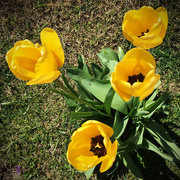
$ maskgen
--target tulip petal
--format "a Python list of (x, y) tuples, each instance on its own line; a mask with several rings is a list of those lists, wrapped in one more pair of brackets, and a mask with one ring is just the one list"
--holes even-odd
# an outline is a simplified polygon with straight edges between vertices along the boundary
[[(88, 134), (91, 134), (91, 138), (93, 133), (94, 136), (96, 134), (92, 132), (93, 130), (97, 128), (97, 129), (101, 135), (101, 133), (105, 133), (107, 136), (111, 137), (112, 136), (114, 132), (112, 128), (109, 126), (100, 122), (94, 120), (93, 122), (93, 120), (89, 120), (82, 124), (82, 127), (88, 126), (90, 127), (91, 125), (91, 129), (89, 128)], [(98, 135), (97, 133), (96, 136)], [(92, 127), (93, 125), (93, 129)]]
[(19, 66), (32, 72), (35, 72), (35, 65), (37, 62), (37, 61), (41, 56), (41, 55), (40, 51), (36, 48), (30, 46), (22, 45), (20, 46), (18, 46), (15, 50), (12, 56), (14, 59), (15, 57), (18, 64), (18, 66)]
[(31, 71), (27, 70), (20, 66), (19, 65), (15, 56), (14, 58), (13, 55), (16, 49), (16, 47), (11, 48), (7, 53), (6, 56), (6, 60), (10, 69), (14, 75), (18, 78), (22, 80), (28, 80), (36, 77), (35, 73)]
[(165, 26), (165, 28), (167, 28), (168, 22), (168, 17), (167, 10), (165, 8), (161, 7), (160, 7), (156, 9), (157, 13), (162, 17), (162, 20)]
[(158, 74), (154, 76), (149, 83), (146, 84), (143, 90), (143, 92), (141, 96), (140, 97), (140, 101), (147, 97), (148, 96), (152, 93), (156, 85), (159, 81), (160, 79), (160, 75)]
[(119, 86), (119, 83), (117, 82), (112, 83), (111, 81), (111, 85), (113, 88), (122, 99), (127, 102), (128, 101), (129, 101), (132, 95), (129, 94), (123, 91), (122, 90), (122, 86)]
[(153, 24), (158, 22), (159, 15), (152, 7), (148, 6), (143, 6), (142, 8), (138, 10), (138, 13), (133, 17), (136, 18), (140, 21), (142, 25), (144, 25), (145, 30), (150, 29), (153, 25)]
[(39, 77), (35, 79), (32, 79), (26, 83), (27, 85), (42, 84), (46, 83), (50, 83), (59, 77), (60, 73), (60, 71), (53, 71), (46, 74), (43, 74)]
[(113, 164), (115, 160), (118, 146), (118, 143), (116, 139), (113, 144), (112, 144), (110, 149), (108, 149), (109, 153), (108, 151), (108, 157), (103, 161), (102, 162), (100, 167), (100, 171), (101, 173), (107, 171), (110, 167), (111, 169), (111, 167)]
[(30, 40), (26, 39), (25, 40), (19, 41), (15, 43), (14, 47), (20, 46), (23, 45), (34, 47), (35, 47), (34, 42), (33, 44)]
[[(155, 47), (161, 44), (163, 41), (162, 37), (158, 35), (152, 34), (144, 36), (143, 36), (139, 39), (141, 39), (141, 43), (140, 41), (134, 41), (133, 44), (135, 46), (144, 47), (142, 48), (147, 49)], [(142, 44), (143, 42), (143, 46), (139, 46)]]
[(163, 22), (160, 34), (159, 34), (163, 40), (163, 38), (164, 38), (166, 33), (168, 22), (168, 17), (167, 10), (165, 8), (161, 7), (157, 8), (156, 10), (161, 17)]
[(142, 82), (135, 82), (132, 86), (132, 93), (131, 91), (132, 96), (137, 97), (139, 97), (142, 93), (142, 89), (144, 85)]
[(46, 44), (47, 49), (52, 52), (57, 62), (58, 66), (58, 68), (61, 68), (63, 66), (64, 62), (64, 54), (61, 43), (57, 34), (53, 29), (48, 28), (44, 28), (41, 32), (40, 36), (41, 38), (42, 45)]

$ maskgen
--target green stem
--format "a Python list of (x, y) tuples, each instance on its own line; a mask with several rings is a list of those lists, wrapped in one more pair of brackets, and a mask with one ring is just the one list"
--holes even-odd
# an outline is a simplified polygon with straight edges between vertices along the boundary
[(87, 102), (73, 94), (72, 92), (67, 89), (59, 79), (56, 79), (56, 80), (58, 83), (61, 89), (72, 97), (78, 101), (82, 104), (84, 104), (88, 106), (92, 109), (98, 112), (102, 115), (104, 116), (108, 116), (108, 117), (110, 116), (106, 114), (101, 112), (93, 106)]

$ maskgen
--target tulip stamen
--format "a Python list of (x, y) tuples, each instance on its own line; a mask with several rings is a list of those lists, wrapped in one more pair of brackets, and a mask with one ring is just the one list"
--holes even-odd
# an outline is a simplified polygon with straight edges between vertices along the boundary
[(137, 37), (141, 37), (146, 35), (149, 31), (149, 30), (148, 28), (146, 32), (141, 32), (141, 35)]
[(92, 139), (91, 143), (91, 147), (90, 151), (91, 151), (95, 154), (93, 155), (97, 155), (99, 159), (101, 156), (105, 156), (107, 153), (107, 151), (104, 145), (103, 141), (104, 137), (101, 135), (97, 136), (93, 137), (95, 138), (90, 138)]
[(145, 78), (142, 74), (141, 72), (139, 75), (128, 76), (128, 78), (129, 78), (127, 82), (128, 82), (132, 85), (136, 82), (143, 82), (144, 78)]

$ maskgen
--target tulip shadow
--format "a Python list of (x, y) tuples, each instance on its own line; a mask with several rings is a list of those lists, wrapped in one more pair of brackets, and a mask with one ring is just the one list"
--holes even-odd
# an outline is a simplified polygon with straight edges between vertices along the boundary
[[(139, 150), (138, 152), (138, 156), (141, 156), (143, 160), (142, 159), (140, 163), (140, 159), (138, 158), (136, 153), (134, 152), (130, 153), (133, 160), (136, 164), (138, 168), (141, 172), (143, 177), (143, 180), (165, 180), (167, 179), (176, 180), (180, 179), (180, 172), (179, 170), (180, 166), (175, 164), (176, 163), (171, 163), (166, 161), (155, 153), (152, 152), (147, 150)], [(94, 173), (95, 174), (96, 174), (98, 180), (123, 180), (132, 179), (136, 180), (136, 179), (132, 173), (125, 167), (121, 161), (120, 162), (118, 167), (111, 175), (110, 173), (113, 169), (115, 167), (110, 168), (107, 172), (103, 173), (100, 173), (99, 170), (100, 165), (96, 166)]]

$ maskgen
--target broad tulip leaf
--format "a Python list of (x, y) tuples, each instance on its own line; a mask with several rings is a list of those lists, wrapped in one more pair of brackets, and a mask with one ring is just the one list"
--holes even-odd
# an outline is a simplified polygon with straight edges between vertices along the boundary
[(122, 61), (124, 56), (124, 52), (122, 48), (118, 46), (118, 53), (119, 61)]
[(86, 71), (76, 68), (69, 68), (68, 70), (67, 68), (67, 73), (69, 77), (75, 81), (79, 82), (81, 79), (86, 78), (92, 78), (92, 76), (88, 73), (90, 72)]
[(106, 64), (110, 71), (109, 72), (109, 77), (113, 71), (114, 73), (115, 66), (119, 63), (117, 61), (113, 60), (109, 60)]
[(115, 139), (119, 139), (124, 132), (126, 127), (128, 123), (129, 118), (130, 117), (126, 116), (123, 118), (121, 118), (118, 111), (116, 111), (114, 122), (113, 127), (114, 132), (113, 136)]
[(83, 78), (88, 78), (92, 77), (90, 73), (89, 69), (84, 60), (84, 57), (81, 55), (79, 55), (78, 58), (78, 68), (71, 68), (67, 69), (67, 73), (70, 78), (76, 81), (79, 81)]
[(124, 154), (119, 154), (119, 156), (125, 166), (129, 169), (130, 169), (133, 174), (139, 179), (143, 179), (143, 177), (140, 171), (136, 165), (135, 165), (134, 161), (133, 161), (128, 153)]
[(155, 140), (174, 158), (174, 161), (180, 163), (180, 149), (173, 141), (166, 130), (163, 126), (154, 121), (150, 121), (145, 124), (146, 128)]
[(118, 56), (116, 52), (109, 48), (104, 48), (106, 49), (102, 49), (101, 52), (102, 53), (97, 53), (97, 54), (100, 59), (103, 66), (105, 66), (108, 61), (110, 60), (114, 60), (119, 61), (119, 60)]
[[(93, 78), (90, 78), (86, 79), (82, 79), (81, 81), (84, 87), (90, 92), (98, 99), (102, 102), (104, 103), (105, 99), (105, 98), (111, 87), (109, 80), (98, 80)], [(113, 109), (117, 110), (122, 113), (126, 115), (128, 114), (128, 111), (126, 103), (123, 101), (117, 93), (116, 92), (113, 98), (111, 106)]]
[(169, 155), (161, 151), (159, 150), (161, 149), (159, 149), (152, 143), (146, 139), (144, 137), (143, 144), (142, 143), (141, 148), (148, 150), (150, 150), (156, 153), (161, 156), (161, 157), (170, 161), (173, 161), (173, 158)]

